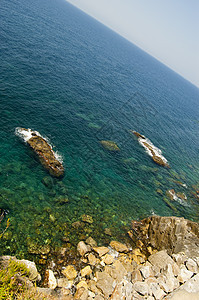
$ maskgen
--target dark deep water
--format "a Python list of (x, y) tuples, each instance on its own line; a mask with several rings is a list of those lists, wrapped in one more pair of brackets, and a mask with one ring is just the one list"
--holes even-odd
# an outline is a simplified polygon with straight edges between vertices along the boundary
[[(1, 241), (1, 253), (24, 255), (30, 240), (38, 244), (60, 245), (63, 235), (68, 236), (71, 242), (75, 243), (89, 234), (104, 243), (111, 238), (104, 233), (104, 228), (110, 228), (113, 238), (124, 238), (124, 231), (129, 225), (131, 220), (145, 217), (151, 214), (182, 216), (197, 221), (199, 217), (198, 203), (192, 192), (198, 188), (191, 186), (199, 184), (199, 89), (138, 48), (69, 4), (62, 0), (9, 0), (1, 0), (0, 7), (0, 133), (0, 207), (10, 211), (0, 226), (5, 227), (6, 218), (10, 217), (11, 225)], [(52, 179), (35, 158), (32, 152), (14, 133), (17, 126), (36, 130), (49, 139), (54, 148), (62, 157), (65, 168), (65, 176), (62, 180)], [(129, 130), (136, 130), (150, 139), (154, 145), (160, 148), (170, 164), (170, 169), (163, 168), (154, 163)], [(186, 194), (188, 200), (171, 202), (166, 195), (168, 188)], [(118, 144), (120, 152), (112, 153), (105, 150), (98, 141), (111, 140)], [(73, 223), (81, 220), (85, 213), (93, 218), (93, 223), (77, 228)], [(42, 179), (47, 176), (48, 186), (42, 184)], [(64, 203), (63, 199), (69, 198), (69, 202)]]

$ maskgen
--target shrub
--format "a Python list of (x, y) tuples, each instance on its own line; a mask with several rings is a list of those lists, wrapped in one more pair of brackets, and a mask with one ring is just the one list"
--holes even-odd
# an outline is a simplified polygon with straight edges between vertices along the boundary
[(21, 263), (19, 263), (13, 260), (10, 260), (7, 266), (2, 266), (2, 268), (0, 271), (0, 299), (10, 300), (11, 299), (15, 299), (16, 294), (17, 294), (23, 291), (25, 287), (25, 283), (21, 280), (19, 279), (28, 276), (29, 272), (25, 265)]

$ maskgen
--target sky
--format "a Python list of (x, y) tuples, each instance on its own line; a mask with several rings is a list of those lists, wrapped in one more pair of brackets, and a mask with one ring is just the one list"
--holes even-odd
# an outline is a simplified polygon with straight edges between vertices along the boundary
[(199, 0), (66, 0), (69, 2), (121, 35), (154, 57), (194, 84), (199, 87)]

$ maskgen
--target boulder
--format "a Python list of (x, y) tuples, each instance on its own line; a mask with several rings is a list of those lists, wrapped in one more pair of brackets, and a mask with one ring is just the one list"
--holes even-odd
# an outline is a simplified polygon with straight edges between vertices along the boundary
[(109, 248), (103, 246), (101, 247), (93, 247), (93, 250), (98, 253), (98, 254), (100, 257), (104, 255), (109, 252)]
[(91, 273), (92, 275), (92, 270), (90, 266), (87, 266), (82, 269), (81, 270), (81, 275), (82, 277), (89, 276)]
[(51, 289), (55, 289), (57, 286), (57, 281), (52, 270), (47, 270), (45, 271), (44, 282), (44, 286), (45, 286)]
[(62, 269), (62, 273), (68, 280), (72, 280), (76, 278), (77, 276), (77, 272), (74, 267), (75, 266), (69, 265), (63, 270)]
[(122, 244), (121, 242), (115, 241), (111, 241), (110, 244), (110, 246), (114, 249), (119, 252), (127, 252), (129, 251), (126, 245)]
[(56, 177), (60, 177), (64, 175), (64, 168), (62, 164), (56, 157), (54, 152), (52, 148), (44, 138), (37, 132), (30, 129), (21, 128), (17, 128), (16, 131), (17, 134), (22, 137), (35, 153), (37, 154), (40, 161), (43, 166), (48, 170), (51, 175)]
[(100, 260), (99, 259), (95, 257), (96, 256), (91, 253), (89, 253), (88, 256), (88, 260), (90, 265), (94, 266), (100, 263)]
[(106, 298), (107, 299), (108, 299), (110, 295), (111, 295), (113, 291), (113, 287), (114, 279), (108, 274), (104, 271), (102, 272), (96, 272), (97, 281), (96, 285), (102, 292)]
[(87, 246), (83, 241), (80, 241), (77, 246), (77, 251), (79, 252), (81, 256), (83, 256), (88, 252), (92, 249), (91, 248), (88, 244)]
[(148, 261), (154, 266), (156, 266), (161, 269), (165, 268), (166, 267), (170, 264), (171, 264), (171, 265), (175, 263), (173, 259), (167, 254), (166, 250), (161, 250), (163, 251), (160, 251), (148, 257)]

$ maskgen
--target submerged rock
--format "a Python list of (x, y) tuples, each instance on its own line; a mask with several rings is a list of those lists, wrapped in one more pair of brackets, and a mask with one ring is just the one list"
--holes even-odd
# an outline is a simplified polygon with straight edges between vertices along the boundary
[(116, 143), (112, 141), (104, 140), (100, 141), (100, 142), (104, 148), (110, 151), (120, 151), (120, 150)]
[(52, 176), (59, 177), (63, 176), (64, 174), (64, 168), (61, 162), (57, 159), (55, 154), (52, 148), (44, 138), (37, 131), (33, 131), (30, 129), (20, 128), (16, 128), (16, 134), (21, 137), (22, 137), (24, 141), (28, 143), (28, 144), (38, 156), (41, 163), (49, 172)]
[(146, 151), (152, 158), (154, 162), (161, 166), (168, 167), (168, 168), (170, 167), (166, 159), (162, 154), (161, 150), (153, 145), (151, 141), (144, 136), (135, 131), (130, 130), (138, 139), (139, 143), (144, 147)]

